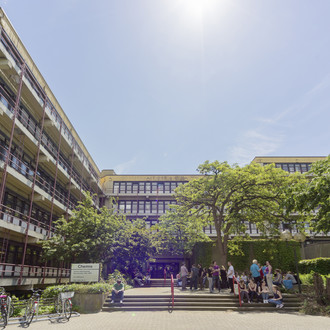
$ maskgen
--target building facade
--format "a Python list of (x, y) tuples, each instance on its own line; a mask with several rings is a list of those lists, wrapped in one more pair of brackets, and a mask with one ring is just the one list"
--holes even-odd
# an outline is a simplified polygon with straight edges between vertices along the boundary
[[(99, 182), (99, 170), (24, 46), (4, 12), (0, 8), (0, 250), (0, 268), (1, 286), (9, 286), (53, 283), (60, 280), (65, 281), (69, 278), (68, 265), (60, 264), (55, 260), (46, 264), (42, 259), (42, 250), (39, 242), (52, 236), (54, 232), (54, 221), (63, 215), (69, 217), (78, 200), (82, 199), (85, 190), (99, 195), (101, 188)], [(95, 196), (94, 203), (97, 208), (100, 201)]]

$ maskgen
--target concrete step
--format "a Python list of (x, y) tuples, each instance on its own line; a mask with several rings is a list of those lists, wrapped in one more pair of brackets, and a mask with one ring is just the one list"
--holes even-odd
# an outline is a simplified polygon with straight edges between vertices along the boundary
[[(285, 306), (281, 309), (275, 308), (275, 306), (259, 307), (250, 307), (242, 306), (244, 307), (234, 306), (229, 307), (225, 306), (174, 306), (173, 310), (201, 311), (228, 311), (226, 310), (239, 311), (254, 312), (258, 311), (265, 312), (298, 312), (300, 307), (293, 307)], [(164, 306), (127, 306), (126, 307), (124, 303), (122, 307), (119, 306), (105, 307), (101, 310), (110, 312), (117, 311), (132, 311), (136, 312), (141, 311), (159, 311), (168, 310), (170, 305)]]

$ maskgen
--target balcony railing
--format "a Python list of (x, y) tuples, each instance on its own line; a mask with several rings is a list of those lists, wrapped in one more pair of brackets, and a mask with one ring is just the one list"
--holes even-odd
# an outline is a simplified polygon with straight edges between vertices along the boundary
[[(24, 109), (20, 108), (17, 118), (28, 131), (38, 140), (40, 139), (41, 132), (40, 128), (35, 121), (30, 118)], [(43, 132), (41, 139), (41, 145), (47, 150), (55, 161), (57, 157), (57, 148), (53, 142)], [(10, 96), (4, 88), (0, 85), (0, 100), (5, 107), (12, 113), (14, 112), (14, 102)], [(76, 182), (76, 184), (79, 188), (81, 182), (81, 190), (87, 191), (91, 191), (91, 193), (96, 193), (87, 184), (81, 177), (73, 167), (71, 175)], [(67, 159), (65, 159), (60, 153), (59, 158), (59, 164), (66, 173), (70, 176), (71, 167)]]
[[(61, 203), (66, 206), (68, 202), (68, 207), (72, 210), (75, 206), (75, 201), (73, 200), (67, 201), (67, 197), (62, 193), (56, 189), (54, 190), (53, 184), (51, 184), (45, 179), (37, 173), (36, 178), (36, 185), (40, 188), (45, 192), (51, 196), (52, 196), (54, 192), (54, 198)], [(10, 153), (9, 156), (10, 157), (9, 166), (25, 177), (32, 182), (34, 173), (34, 170), (28, 167), (25, 163), (18, 159), (16, 155)], [(0, 160), (5, 161), (8, 151), (7, 149), (0, 145)]]
[[(89, 161), (87, 157), (79, 146), (68, 128), (59, 114), (50, 100), (47, 96), (32, 72), (32, 71), (27, 65), (26, 70), (25, 77), (29, 82), (29, 83), (40, 99), (46, 98), (46, 103), (55, 122), (59, 123), (62, 121), (63, 132), (64, 134), (72, 145), (73, 148), (82, 159), (82, 161), (86, 166), (89, 171), (96, 181), (97, 183), (99, 180), (98, 175)], [(8, 52), (15, 62), (17, 66), (21, 67), (21, 65), (25, 62), (23, 58), (3, 28), (0, 34), (0, 41)]]
[[(6, 222), (11, 224), (16, 225), (22, 228), (27, 228), (28, 220), (28, 215), (13, 209), (5, 205), (0, 205), (0, 219)], [(46, 223), (32, 217), (31, 216), (29, 230), (39, 233), (43, 235), (52, 237), (55, 231), (55, 227), (53, 226), (49, 227), (49, 223)], [(50, 234), (49, 232), (50, 229)]]
[[(23, 270), (22, 277), (27, 278), (66, 278), (70, 277), (70, 269), (59, 268), (38, 266), (24, 265)], [(21, 265), (18, 264), (0, 263), (0, 276), (3, 278), (7, 278), (20, 277), (21, 269)]]

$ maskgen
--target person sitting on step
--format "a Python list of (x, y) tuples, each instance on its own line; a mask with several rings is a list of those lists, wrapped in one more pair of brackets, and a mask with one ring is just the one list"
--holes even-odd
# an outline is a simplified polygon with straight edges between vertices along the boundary
[(258, 302), (257, 286), (256, 282), (252, 279), (250, 279), (250, 281), (248, 285), (249, 295), (249, 303), (253, 302), (253, 298), (257, 298), (256, 299)]
[(249, 302), (249, 298), (248, 291), (246, 284), (244, 281), (244, 279), (240, 279), (239, 285), (240, 287), (240, 289), (241, 303), (244, 303), (244, 297), (246, 297), (247, 302)]
[(258, 289), (259, 295), (259, 297), (261, 297), (263, 301), (263, 303), (268, 303), (269, 295), (269, 289), (267, 285), (266, 286), (266, 281), (263, 279), (261, 283), (261, 285)]
[(283, 301), (283, 297), (280, 290), (279, 290), (278, 286), (274, 285), (273, 286), (273, 292), (274, 296), (273, 298), (268, 300), (268, 302), (276, 305), (276, 308), (283, 308), (284, 306)]
[(115, 301), (116, 300), (120, 300), (120, 304), (124, 303), (123, 302), (124, 292), (124, 285), (122, 282), (121, 278), (117, 278), (117, 280), (115, 284), (113, 285), (112, 292), (112, 298), (111, 303), (112, 305)]

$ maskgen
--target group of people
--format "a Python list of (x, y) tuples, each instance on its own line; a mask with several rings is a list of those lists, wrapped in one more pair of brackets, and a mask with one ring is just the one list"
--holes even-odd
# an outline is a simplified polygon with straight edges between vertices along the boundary
[(190, 280), (190, 290), (197, 290), (198, 284), (200, 285), (200, 289), (203, 290), (205, 287), (207, 280), (210, 293), (214, 293), (216, 288), (220, 293), (221, 289), (225, 289), (230, 288), (232, 294), (234, 291), (234, 285), (233, 281), (234, 273), (234, 268), (229, 260), (228, 265), (228, 270), (226, 270), (224, 266), (220, 267), (215, 260), (209, 267), (203, 267), (199, 264), (193, 264), (190, 273), (183, 262), (179, 274), (177, 275), (178, 285), (182, 286), (182, 290), (186, 290), (187, 283), (188, 277)]
[(198, 284), (200, 285), (200, 289), (204, 290), (207, 280), (210, 293), (214, 293), (216, 288), (219, 292), (223, 289), (230, 288), (230, 292), (234, 293), (234, 277), (240, 288), (242, 304), (246, 300), (251, 304), (254, 300), (257, 302), (270, 303), (274, 304), (278, 308), (283, 308), (283, 297), (280, 290), (282, 285), (287, 289), (291, 288), (298, 282), (290, 271), (283, 275), (280, 269), (276, 269), (273, 274), (273, 269), (269, 261), (267, 261), (263, 267), (254, 259), (250, 268), (250, 272), (247, 276), (245, 272), (240, 275), (234, 271), (234, 267), (229, 260), (227, 269), (223, 266), (218, 266), (216, 260), (207, 268), (200, 265), (193, 264), (190, 273), (183, 262), (180, 272), (177, 276), (179, 286), (182, 285), (182, 290), (186, 290), (187, 280), (190, 279), (190, 290), (197, 290)]
[[(236, 277), (239, 283), (241, 295), (241, 302), (244, 303), (245, 297), (250, 304), (255, 298), (256, 302), (270, 303), (275, 304), (277, 308), (283, 308), (283, 297), (279, 288), (283, 285), (288, 289), (292, 288), (297, 281), (293, 274), (289, 272), (283, 276), (280, 269), (276, 269), (273, 275), (273, 268), (268, 260), (263, 267), (254, 259), (250, 268), (250, 273), (248, 277), (243, 271), (241, 277), (236, 273)], [(273, 298), (269, 299), (270, 295)]]

